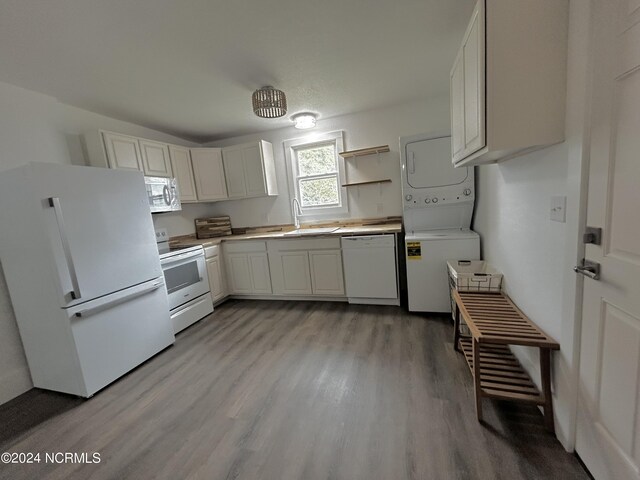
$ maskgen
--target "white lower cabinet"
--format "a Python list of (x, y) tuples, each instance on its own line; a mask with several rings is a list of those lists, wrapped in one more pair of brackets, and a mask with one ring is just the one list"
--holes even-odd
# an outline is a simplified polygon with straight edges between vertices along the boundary
[(343, 269), (341, 250), (318, 250), (309, 252), (309, 257), (311, 273), (312, 289), (314, 295), (322, 295), (341, 296), (345, 295)]
[(263, 295), (272, 293), (269, 265), (265, 242), (242, 241), (225, 243), (225, 257), (226, 271), (228, 282), (229, 293), (240, 295)]
[(339, 238), (325, 238), (323, 239), (304, 239), (276, 240), (268, 242), (269, 262), (273, 287), (273, 294), (278, 295), (285, 295), (344, 296), (344, 281)]
[(205, 255), (210, 288), (212, 299), (214, 303), (222, 299), (228, 295), (226, 285), (223, 264), (219, 246), (205, 247)]
[(275, 294), (295, 295), (312, 295), (312, 289), (309, 260), (309, 253), (305, 251), (275, 252), (269, 254), (269, 259), (273, 277), (273, 286)]

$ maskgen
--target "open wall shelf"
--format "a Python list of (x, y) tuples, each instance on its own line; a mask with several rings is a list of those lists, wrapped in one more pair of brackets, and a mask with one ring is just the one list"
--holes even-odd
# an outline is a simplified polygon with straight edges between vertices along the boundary
[(360, 186), (364, 185), (377, 184), (387, 183), (391, 183), (392, 179), (379, 179), (381, 180), (366, 181), (362, 182), (358, 182), (343, 184), (342, 187)]
[(384, 145), (382, 146), (372, 147), (342, 152), (338, 154), (344, 158), (350, 158), (375, 154), (385, 153), (390, 151), (389, 145)]

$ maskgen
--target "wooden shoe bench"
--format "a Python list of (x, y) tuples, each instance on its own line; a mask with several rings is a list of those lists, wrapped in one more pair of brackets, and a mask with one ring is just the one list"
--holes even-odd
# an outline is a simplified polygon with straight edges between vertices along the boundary
[[(551, 386), (551, 350), (559, 350), (559, 344), (547, 335), (525, 316), (504, 293), (478, 293), (453, 290), (452, 294), (457, 306), (454, 324), (454, 348), (463, 353), (471, 370), (474, 379), (477, 420), (482, 421), (482, 398), (486, 397), (499, 399), (532, 403), (544, 407), (545, 426), (549, 431), (554, 432), (554, 425)], [(509, 344), (540, 348), (541, 391), (538, 389), (510, 349)], [(460, 330), (461, 322), (466, 324), (471, 335), (461, 335)]]

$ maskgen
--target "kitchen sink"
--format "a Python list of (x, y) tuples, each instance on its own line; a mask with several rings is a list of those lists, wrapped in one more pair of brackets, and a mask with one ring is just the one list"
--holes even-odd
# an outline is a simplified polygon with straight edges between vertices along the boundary
[(330, 233), (337, 231), (341, 227), (323, 227), (321, 228), (303, 228), (297, 229), (284, 233), (284, 235), (289, 236), (295, 236), (314, 235)]

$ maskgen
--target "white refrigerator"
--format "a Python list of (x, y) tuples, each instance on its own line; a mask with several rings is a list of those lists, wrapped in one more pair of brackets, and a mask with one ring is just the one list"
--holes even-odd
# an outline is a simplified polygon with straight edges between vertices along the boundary
[(0, 173), (0, 257), (32, 378), (35, 387), (88, 397), (174, 342), (174, 336), (149, 206), (142, 173), (99, 168), (40, 163), (30, 164)]

